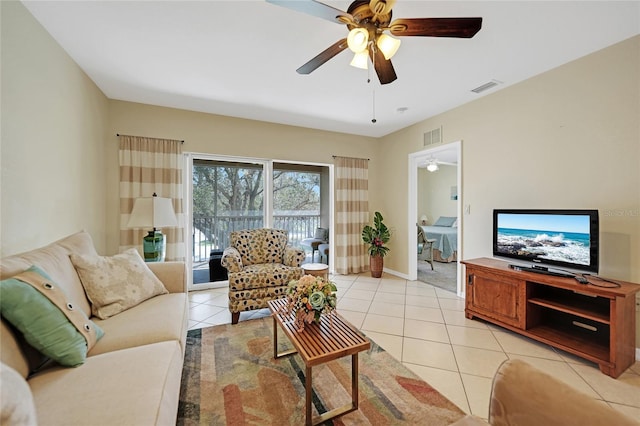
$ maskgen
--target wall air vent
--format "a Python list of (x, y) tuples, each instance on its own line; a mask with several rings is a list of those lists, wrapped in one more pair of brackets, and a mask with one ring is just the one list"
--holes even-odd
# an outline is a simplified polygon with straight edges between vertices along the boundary
[(490, 80), (492, 81), (486, 83), (471, 90), (472, 92), (476, 93), (480, 93), (495, 87), (496, 86), (500, 84), (502, 84), (502, 82), (497, 80)]
[(440, 127), (424, 133), (424, 146), (432, 145), (442, 143), (443, 140), (442, 135), (442, 127)]

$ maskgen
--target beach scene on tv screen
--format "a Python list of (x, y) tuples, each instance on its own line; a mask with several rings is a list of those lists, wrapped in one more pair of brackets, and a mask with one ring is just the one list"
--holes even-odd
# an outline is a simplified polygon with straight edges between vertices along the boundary
[(584, 265), (590, 265), (590, 218), (586, 215), (549, 215), (527, 214), (498, 214), (497, 247), (499, 253), (523, 258), (558, 261)]

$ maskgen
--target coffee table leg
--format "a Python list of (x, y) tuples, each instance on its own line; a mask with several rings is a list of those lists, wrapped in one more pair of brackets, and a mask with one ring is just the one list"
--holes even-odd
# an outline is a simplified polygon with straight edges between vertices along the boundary
[(358, 383), (359, 385), (358, 374), (359, 369), (358, 366), (358, 353), (356, 353), (352, 355), (352, 402), (341, 407), (335, 408), (320, 415), (314, 419), (310, 421), (311, 411), (312, 385), (311, 380), (311, 367), (306, 368), (305, 382), (306, 396), (306, 425), (317, 425), (329, 420), (343, 415), (349, 413), (358, 409), (359, 402)]
[(352, 404), (353, 410), (358, 409), (359, 398), (358, 393), (359, 373), (358, 364), (359, 366), (358, 357), (358, 353), (352, 354)]
[(297, 350), (294, 348), (278, 353), (278, 339), (277, 335), (278, 323), (274, 315), (273, 320), (273, 341), (274, 359), (278, 359), (279, 358), (297, 353)]
[(278, 358), (277, 345), (278, 347), (277, 336), (277, 326), (278, 328), (277, 322), (275, 316), (273, 316), (273, 347), (274, 359)]

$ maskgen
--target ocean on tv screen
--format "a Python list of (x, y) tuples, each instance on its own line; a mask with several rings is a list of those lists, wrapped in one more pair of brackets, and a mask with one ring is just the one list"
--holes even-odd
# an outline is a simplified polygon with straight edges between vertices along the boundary
[(584, 265), (589, 265), (590, 259), (590, 241), (588, 233), (555, 232), (551, 231), (504, 228), (498, 228), (497, 243), (499, 253), (514, 255), (525, 258), (558, 261)]

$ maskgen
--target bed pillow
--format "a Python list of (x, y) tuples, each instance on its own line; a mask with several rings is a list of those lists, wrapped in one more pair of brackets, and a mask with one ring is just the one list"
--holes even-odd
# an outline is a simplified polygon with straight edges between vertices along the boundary
[(450, 227), (456, 222), (457, 218), (458, 217), (442, 217), (442, 216), (438, 218), (438, 220), (432, 226)]
[[(47, 274), (36, 266), (33, 266), (26, 271), (13, 277), (0, 282), (0, 309), (2, 316), (16, 328), (30, 345), (41, 353), (65, 367), (74, 367), (84, 363), (87, 353), (91, 348), (90, 342), (94, 343), (103, 336), (104, 332), (94, 323), (87, 318), (83, 310), (75, 307), (70, 303), (61, 287), (51, 280)], [(41, 292), (25, 281), (35, 277), (41, 281), (44, 291)], [(78, 327), (88, 330), (81, 333), (76, 326), (72, 323), (70, 317), (80, 324)], [(68, 309), (67, 315), (60, 309)], [(49, 297), (42, 294), (50, 292)], [(95, 332), (92, 339), (88, 337)]]
[(105, 256), (71, 254), (70, 258), (76, 269), (91, 305), (92, 314), (101, 319), (106, 319), (135, 306), (148, 299), (168, 292), (162, 283), (148, 267), (135, 248), (131, 248), (120, 254), (109, 257)]

